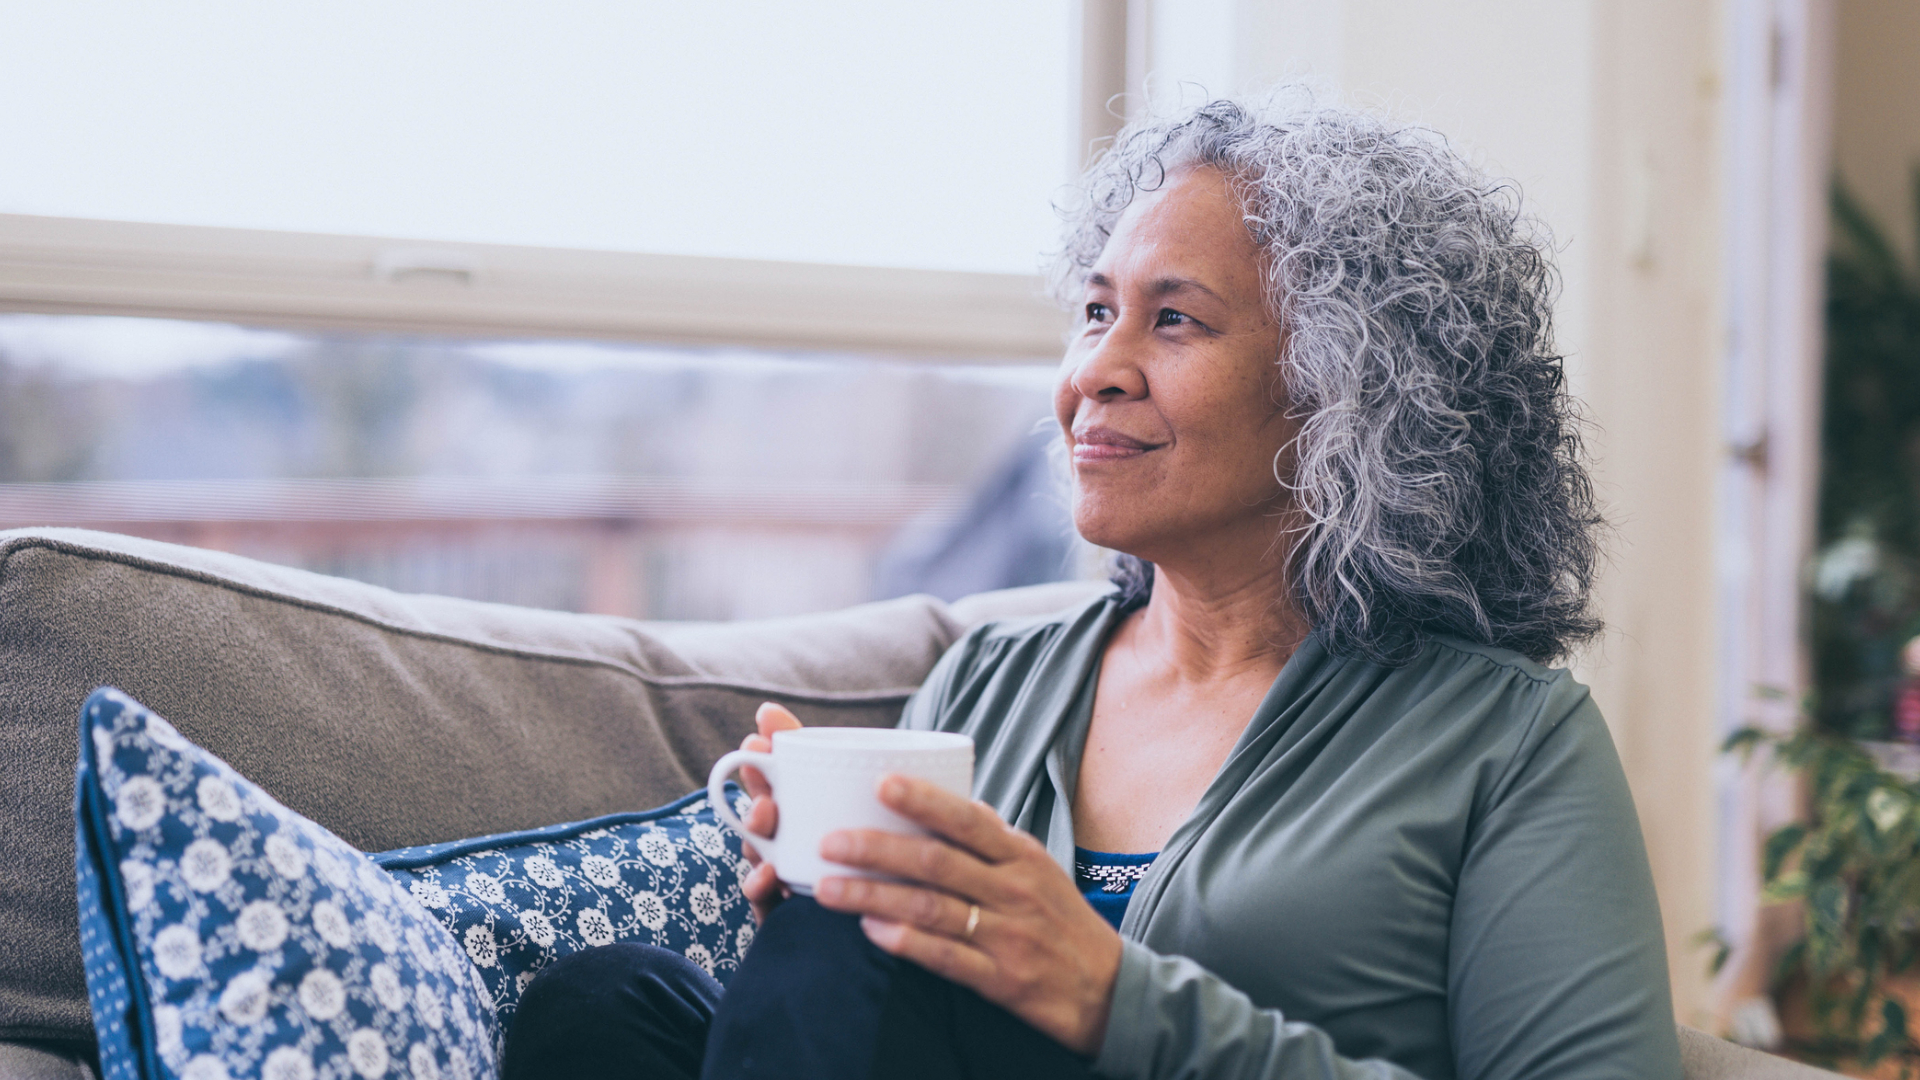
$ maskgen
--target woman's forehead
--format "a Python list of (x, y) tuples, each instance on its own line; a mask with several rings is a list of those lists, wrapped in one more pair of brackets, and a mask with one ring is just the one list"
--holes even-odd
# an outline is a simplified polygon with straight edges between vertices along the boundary
[(1142, 276), (1155, 280), (1183, 280), (1196, 282), (1224, 298), (1261, 287), (1260, 250), (1246, 227), (1241, 201), (1220, 171), (1203, 166), (1172, 173), (1159, 188), (1139, 191), (1115, 224), (1114, 231), (1088, 276), (1089, 284), (1119, 285)]

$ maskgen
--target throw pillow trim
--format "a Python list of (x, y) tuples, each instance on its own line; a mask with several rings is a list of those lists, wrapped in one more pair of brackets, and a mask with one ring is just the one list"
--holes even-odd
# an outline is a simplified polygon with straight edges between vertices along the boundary
[(633, 666), (601, 657), (482, 641), (401, 625), (354, 610), (225, 579), (205, 572), (154, 562), (143, 558), (34, 535), (12, 537), (0, 543), (0, 584), (4, 583), (8, 564), (15, 553), (35, 547), (79, 558), (111, 563), (193, 581), (243, 595), (333, 615), (404, 636), (460, 646), (498, 655), (599, 667), (625, 674), (646, 685), (673, 688), (732, 690), (823, 704), (866, 704), (883, 705), (909, 698), (918, 687), (895, 687), (872, 690), (829, 691), (787, 687), (696, 675), (652, 675)]
[[(127, 1045), (138, 1057), (141, 1076), (156, 1078), (165, 1076), (160, 1063), (149, 992), (130, 921), (124, 917), (128, 909), (120, 877), (101, 864), (102, 846), (82, 843), (76, 838), (77, 848), (86, 853), (87, 865), (78, 875), (81, 918), (86, 920), (88, 900), (96, 901), (120, 962), (120, 971), (127, 988)], [(95, 741), (88, 737), (90, 716), (105, 691), (104, 687), (91, 693), (79, 713), (79, 765), (76, 771), (76, 819), (96, 838), (110, 835), (103, 793), (96, 781), (100, 768)], [(100, 1018), (95, 1018), (96, 1029), (102, 1024)]]
[[(647, 822), (676, 815), (690, 805), (707, 798), (704, 790), (689, 793), (661, 806), (649, 810), (621, 812), (584, 820), (434, 844), (413, 846), (368, 855), (376, 865), (386, 871), (414, 870), (500, 847), (570, 840), (594, 830)], [(729, 782), (726, 789), (737, 792), (737, 786)]]

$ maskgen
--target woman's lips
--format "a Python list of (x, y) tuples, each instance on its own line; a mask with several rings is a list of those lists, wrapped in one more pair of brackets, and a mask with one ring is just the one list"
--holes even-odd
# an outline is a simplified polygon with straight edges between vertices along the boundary
[(1137, 457), (1159, 448), (1159, 444), (1152, 444), (1103, 427), (1096, 427), (1073, 432), (1072, 456), (1075, 461), (1088, 463), (1118, 460)]

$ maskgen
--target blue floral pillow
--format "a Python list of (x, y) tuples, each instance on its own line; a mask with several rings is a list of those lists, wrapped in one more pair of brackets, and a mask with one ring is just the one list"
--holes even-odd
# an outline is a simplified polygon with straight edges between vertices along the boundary
[[(611, 815), (575, 823), (373, 855), (462, 945), (487, 986), (504, 1029), (533, 975), (556, 959), (587, 948), (624, 940), (652, 944), (682, 953), (725, 983), (753, 940), (754, 923), (739, 884), (749, 869), (737, 836), (717, 823), (704, 793), (696, 793), (654, 810)], [(745, 795), (730, 785), (727, 794), (745, 809)]]
[(316, 824), (292, 813), (212, 755), (183, 738), (168, 722), (114, 689), (101, 689), (83, 705), (76, 793), (78, 895), (83, 957), (105, 1080), (347, 1080), (388, 1077), (422, 1080), (490, 1080), (497, 1075), (499, 1030), (478, 973), (446, 931), (367, 857)]

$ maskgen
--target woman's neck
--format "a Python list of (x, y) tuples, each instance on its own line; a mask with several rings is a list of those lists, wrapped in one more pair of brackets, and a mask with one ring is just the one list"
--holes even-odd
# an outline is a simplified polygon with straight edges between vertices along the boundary
[(1215, 574), (1200, 576), (1157, 564), (1149, 603), (1125, 627), (1132, 649), (1157, 659), (1178, 681), (1204, 683), (1250, 676), (1272, 680), (1312, 629), (1294, 604), (1282, 574), (1270, 571), (1226, 576)]

